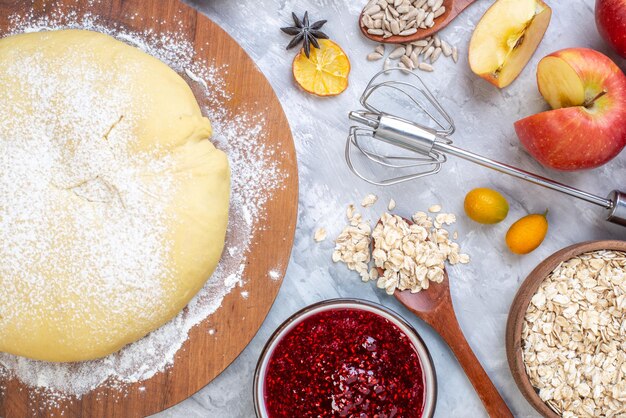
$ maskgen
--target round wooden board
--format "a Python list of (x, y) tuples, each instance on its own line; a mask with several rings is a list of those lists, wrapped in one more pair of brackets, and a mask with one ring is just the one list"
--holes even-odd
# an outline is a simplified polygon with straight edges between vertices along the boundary
[[(119, 417), (130, 418), (150, 415), (163, 410), (189, 397), (207, 384), (227, 367), (242, 351), (259, 329), (279, 290), (290, 255), (297, 217), (298, 183), (296, 156), (289, 126), (279, 102), (269, 83), (246, 53), (234, 40), (212, 21), (177, 0), (60, 0), (56, 1), (34, 0), (0, 0), (0, 36), (4, 35), (10, 26), (9, 18), (14, 12), (21, 15), (32, 12), (34, 16), (46, 16), (58, 11), (73, 11), (80, 15), (87, 13), (97, 17), (101, 23), (121, 26), (132, 31), (151, 29), (158, 33), (174, 32), (186, 34), (188, 40), (194, 44), (197, 56), (214, 63), (216, 67), (228, 65), (231, 70), (224, 74), (226, 88), (233, 98), (223, 105), (235, 115), (241, 108), (253, 114), (263, 114), (266, 122), (266, 144), (281, 148), (274, 156), (279, 169), (286, 174), (283, 184), (268, 201), (262, 232), (256, 232), (252, 240), (245, 270), (247, 298), (243, 298), (237, 290), (229, 293), (218, 310), (190, 332), (189, 339), (178, 353), (172, 367), (148, 380), (129, 386), (124, 395), (105, 387), (99, 388), (78, 400), (57, 401), (58, 409), (41, 408), (45, 400), (39, 394), (15, 380), (0, 382), (6, 389), (0, 393), (0, 418), (61, 416), (68, 417)], [(280, 273), (280, 280), (272, 280), (267, 276), (271, 269)], [(207, 332), (210, 328), (217, 330), (213, 336)]]

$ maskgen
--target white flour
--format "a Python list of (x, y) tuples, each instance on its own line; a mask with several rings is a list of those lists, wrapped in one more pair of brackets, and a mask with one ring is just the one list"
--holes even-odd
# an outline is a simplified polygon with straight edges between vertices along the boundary
[[(244, 108), (239, 114), (230, 115), (223, 104), (231, 98), (221, 75), (227, 68), (217, 68), (209, 62), (193, 61), (193, 46), (178, 33), (158, 34), (151, 32), (133, 33), (113, 27), (101, 25), (95, 16), (51, 13), (46, 19), (39, 19), (29, 15), (11, 16), (11, 34), (25, 32), (71, 28), (94, 30), (108, 34), (135, 46), (160, 59), (188, 79), (197, 95), (200, 91), (207, 106), (203, 111), (211, 120), (215, 131), (213, 142), (228, 155), (232, 172), (231, 209), (225, 251), (217, 270), (199, 293), (176, 318), (138, 342), (131, 344), (120, 351), (100, 360), (70, 364), (60, 364), (35, 361), (0, 353), (0, 379), (15, 378), (39, 392), (47, 395), (48, 403), (44, 405), (31, 405), (33, 409), (55, 407), (59, 399), (78, 398), (101, 385), (117, 388), (123, 397), (125, 384), (146, 380), (170, 366), (176, 354), (186, 340), (190, 330), (218, 309), (223, 299), (232, 289), (245, 283), (244, 270), (250, 242), (264, 216), (264, 206), (275, 190), (281, 187), (285, 174), (278, 169), (272, 157), (278, 150), (265, 146), (265, 122), (262, 115), (247, 114)], [(276, 270), (267, 273), (273, 280), (280, 277)]]

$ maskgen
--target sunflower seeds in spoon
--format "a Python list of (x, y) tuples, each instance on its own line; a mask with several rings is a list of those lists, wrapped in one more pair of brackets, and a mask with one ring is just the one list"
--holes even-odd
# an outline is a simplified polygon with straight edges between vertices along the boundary
[[(370, 0), (364, 8), (361, 24), (370, 34), (388, 37), (395, 35), (400, 36), (409, 36), (417, 32), (418, 28), (429, 28), (434, 26), (434, 20), (445, 13), (444, 0)], [(378, 33), (381, 28), (383, 33)]]

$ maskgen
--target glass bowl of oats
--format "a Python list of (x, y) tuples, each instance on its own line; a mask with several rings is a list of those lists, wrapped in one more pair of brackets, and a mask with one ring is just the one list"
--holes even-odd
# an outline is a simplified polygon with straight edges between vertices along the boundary
[(586, 242), (568, 247), (550, 256), (534, 269), (519, 289), (510, 309), (506, 334), (507, 357), (514, 378), (522, 393), (535, 409), (545, 417), (611, 417), (626, 416), (626, 241), (613, 240)]
[(270, 338), (258, 362), (254, 382), (254, 400), (257, 417), (268, 418), (315, 416), (319, 417), (342, 416), (395, 416), (409, 418), (433, 417), (436, 400), (436, 380), (434, 366), (426, 346), (415, 330), (397, 314), (379, 304), (357, 299), (334, 299), (314, 304), (296, 313), (282, 324)]

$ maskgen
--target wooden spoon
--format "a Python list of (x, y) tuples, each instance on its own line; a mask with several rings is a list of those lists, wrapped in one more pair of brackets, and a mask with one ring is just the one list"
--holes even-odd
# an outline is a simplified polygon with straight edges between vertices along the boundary
[(515, 381), (526, 400), (545, 418), (560, 418), (557, 414), (543, 402), (528, 378), (522, 356), (523, 349), (521, 336), (526, 312), (532, 298), (541, 284), (550, 273), (561, 263), (584, 253), (601, 250), (610, 250), (626, 252), (626, 241), (610, 240), (579, 243), (560, 250), (544, 260), (533, 270), (521, 285), (514, 299), (509, 312), (506, 331), (506, 348), (508, 363)]
[[(395, 290), (394, 295), (406, 308), (433, 328), (446, 342), (456, 357), (477, 393), (490, 417), (504, 418), (513, 417), (511, 412), (476, 357), (464, 336), (454, 312), (450, 291), (447, 271), (444, 268), (444, 280), (440, 283), (431, 283), (428, 289), (414, 294), (407, 290), (403, 291)], [(414, 223), (410, 220), (403, 218), (410, 225)], [(379, 275), (383, 273), (382, 269), (378, 267)]]
[(376, 42), (383, 43), (407, 43), (419, 40), (430, 36), (434, 34), (445, 27), (454, 19), (466, 8), (477, 0), (444, 0), (443, 5), (446, 9), (445, 13), (435, 19), (434, 24), (431, 28), (423, 29), (419, 29), (415, 34), (407, 36), (392, 36), (384, 39), (383, 36), (369, 34), (366, 27), (361, 24), (364, 10), (359, 17), (359, 26), (364, 36)]

